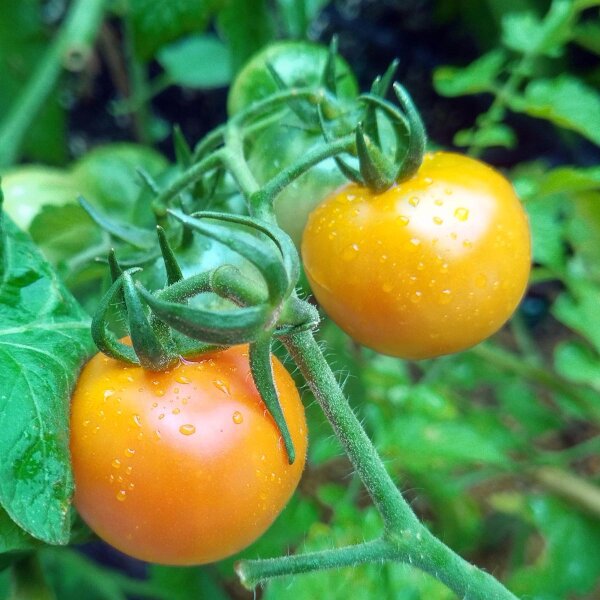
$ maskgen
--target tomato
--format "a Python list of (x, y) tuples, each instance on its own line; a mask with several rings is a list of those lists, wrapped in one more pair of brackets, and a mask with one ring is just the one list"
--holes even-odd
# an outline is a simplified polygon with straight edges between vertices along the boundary
[(39, 213), (43, 206), (54, 205), (75, 204), (80, 190), (68, 171), (56, 168), (39, 165), (29, 165), (16, 168), (6, 173), (2, 178), (2, 188), (4, 195), (3, 207), (6, 212), (21, 229), (27, 230), (35, 216)]
[[(288, 86), (302, 87), (320, 84), (329, 49), (317, 44), (301, 41), (279, 41), (266, 47), (253, 56), (237, 75), (230, 89), (228, 100), (228, 113), (233, 115), (254, 102), (262, 99), (280, 90), (266, 65), (270, 64)], [(358, 93), (358, 86), (354, 75), (345, 60), (338, 56), (336, 62), (336, 67), (338, 94), (340, 98), (355, 98)]]
[(194, 360), (183, 360), (168, 372), (149, 372), (98, 354), (83, 369), (72, 398), (71, 427), (71, 452), (76, 489), (74, 503), (82, 517), (100, 537), (121, 551), (143, 560), (165, 564), (184, 565), (207, 563), (232, 555), (255, 540), (266, 530), (286, 504), (298, 484), (305, 462), (307, 439), (304, 410), (293, 380), (277, 359), (272, 359), (276, 385), (296, 451), (296, 461), (290, 465), (277, 427), (268, 413), (251, 379), (247, 346), (237, 346), (224, 351), (203, 355)]
[(416, 175), (380, 194), (355, 184), (348, 185), (325, 200), (311, 215), (303, 237), (302, 254), (307, 276), (316, 297), (330, 317), (355, 340), (382, 353), (412, 359), (420, 359), (460, 351), (478, 343), (499, 329), (514, 311), (524, 293), (530, 269), (530, 234), (526, 215), (509, 182), (500, 174), (481, 162), (456, 154), (440, 152), (426, 155), (422, 166)]
[[(331, 192), (345, 183), (346, 179), (339, 170), (333, 157), (317, 164), (308, 171), (290, 183), (274, 200), (274, 209), (279, 226), (291, 237), (299, 248), (303, 231), (310, 212)], [(282, 168), (290, 165), (314, 146), (322, 142), (322, 137), (297, 128), (280, 126), (267, 129), (258, 137), (253, 145), (249, 159), (250, 168), (259, 183), (263, 184), (276, 175)]]

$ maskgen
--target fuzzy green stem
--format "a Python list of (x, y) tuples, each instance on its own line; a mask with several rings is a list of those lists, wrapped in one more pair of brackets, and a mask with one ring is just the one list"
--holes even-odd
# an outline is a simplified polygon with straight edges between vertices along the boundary
[(170, 201), (187, 187), (197, 181), (206, 173), (222, 164), (224, 151), (219, 150), (193, 165), (178, 177), (165, 189), (156, 197), (153, 203), (153, 209), (158, 216), (164, 216)]
[(300, 176), (313, 166), (329, 158), (345, 152), (352, 152), (355, 148), (355, 137), (353, 133), (333, 141), (321, 144), (307, 152), (301, 159), (282, 171), (268, 182), (256, 193), (251, 197), (251, 209), (253, 216), (267, 220), (266, 215), (272, 212), (274, 198), (292, 181)]
[(104, 9), (104, 0), (78, 0), (74, 4), (55, 38), (20, 94), (15, 100), (0, 126), (0, 167), (10, 166), (20, 158), (23, 141), (37, 115), (54, 88), (63, 69), (80, 70), (85, 62), (93, 44), (101, 23)]
[(329, 421), (352, 463), (382, 516), (387, 529), (400, 529), (410, 526), (418, 526), (418, 520), (387, 472), (379, 456), (350, 406), (311, 332), (302, 332), (281, 339), (299, 368)]
[(391, 545), (382, 539), (378, 539), (370, 542), (336, 549), (308, 553), (292, 556), (286, 556), (262, 560), (255, 560), (241, 561), (235, 565), (235, 570), (242, 584), (248, 589), (252, 590), (258, 585), (274, 577), (311, 572), (317, 570), (331, 569), (358, 565), (364, 563), (379, 560), (386, 560), (395, 557)]

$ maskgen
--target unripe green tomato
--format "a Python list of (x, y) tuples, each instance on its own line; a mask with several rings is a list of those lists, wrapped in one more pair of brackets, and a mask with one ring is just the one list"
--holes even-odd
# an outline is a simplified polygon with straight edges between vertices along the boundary
[[(237, 75), (230, 89), (228, 100), (228, 113), (233, 115), (253, 103), (280, 90), (266, 64), (272, 66), (287, 86), (295, 87), (316, 86), (322, 82), (323, 71), (328, 57), (328, 48), (318, 44), (302, 41), (279, 41), (262, 49), (250, 59)], [(358, 93), (358, 86), (354, 75), (346, 61), (338, 55), (336, 62), (337, 91), (339, 98), (355, 98)]]
[[(309, 214), (324, 198), (347, 181), (339, 170), (334, 160), (330, 158), (319, 163), (293, 181), (277, 195), (274, 201), (274, 209), (279, 226), (291, 237), (299, 249), (302, 236)], [(249, 158), (249, 165), (258, 182), (262, 185), (282, 170), (296, 161), (315, 145), (322, 143), (322, 138), (297, 128), (280, 126), (267, 129), (258, 136), (252, 147)]]
[(4, 197), (3, 209), (22, 230), (27, 230), (31, 222), (44, 205), (63, 205), (69, 203), (76, 203), (78, 195), (81, 191), (69, 172), (61, 169), (37, 165), (29, 165), (18, 167), (3, 175), (1, 184)]

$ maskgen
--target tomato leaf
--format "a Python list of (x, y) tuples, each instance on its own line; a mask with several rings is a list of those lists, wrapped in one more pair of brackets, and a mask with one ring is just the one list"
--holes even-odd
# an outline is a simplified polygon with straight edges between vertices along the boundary
[(440, 95), (452, 97), (493, 91), (496, 79), (502, 70), (506, 60), (506, 52), (497, 49), (482, 56), (464, 68), (445, 66), (435, 69), (433, 81), (436, 90)]
[(3, 383), (0, 399), (0, 427), (3, 432), (0, 442), (0, 503), (14, 522), (34, 537), (53, 544), (68, 543), (70, 524), (69, 509), (73, 487), (68, 448), (69, 397), (79, 368), (92, 349), (88, 318), (28, 238), (7, 218), (3, 216), (2, 245), (0, 251), (0, 379)]
[(225, 44), (214, 35), (194, 35), (170, 44), (160, 49), (157, 55), (157, 60), (165, 70), (171, 82), (186, 87), (203, 89), (226, 86), (231, 81), (231, 71), (229, 50)]
[(0, 554), (17, 551), (30, 549), (38, 543), (35, 539), (30, 536), (14, 522), (4, 510), (0, 508)]
[(565, 74), (553, 79), (537, 79), (528, 84), (522, 97), (513, 97), (509, 99), (510, 105), (513, 110), (550, 121), (556, 125), (576, 132), (600, 146), (600, 94), (594, 89), (575, 77)]

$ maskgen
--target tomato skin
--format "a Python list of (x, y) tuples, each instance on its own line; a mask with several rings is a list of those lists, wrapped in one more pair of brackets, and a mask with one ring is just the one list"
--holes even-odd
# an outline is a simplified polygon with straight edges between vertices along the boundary
[(237, 346), (226, 350), (204, 355), (193, 361), (182, 361), (168, 372), (149, 372), (98, 354), (84, 367), (73, 395), (71, 418), (71, 452), (76, 489), (74, 503), (81, 516), (101, 538), (127, 554), (146, 561), (175, 565), (202, 564), (222, 559), (249, 545), (266, 530), (286, 504), (298, 484), (305, 462), (307, 439), (304, 410), (293, 380), (278, 360), (273, 358), (275, 381), (296, 450), (296, 461), (290, 466), (276, 425), (268, 413), (251, 379), (247, 346)]
[(415, 176), (378, 195), (356, 184), (348, 185), (329, 197), (311, 214), (303, 237), (302, 252), (305, 269), (314, 294), (329, 316), (355, 340), (382, 353), (412, 359), (421, 359), (461, 351), (478, 343), (498, 330), (510, 316), (523, 296), (528, 280), (531, 259), (530, 234), (526, 215), (509, 182), (500, 174), (483, 163), (457, 154), (441, 152), (426, 155), (422, 166)]

